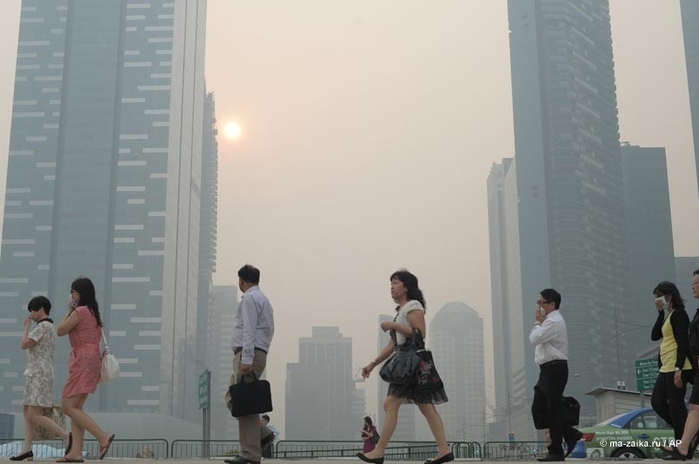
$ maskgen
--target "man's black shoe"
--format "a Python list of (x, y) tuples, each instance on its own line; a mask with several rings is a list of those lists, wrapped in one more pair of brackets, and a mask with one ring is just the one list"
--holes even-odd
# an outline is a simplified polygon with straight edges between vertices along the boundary
[(224, 461), (227, 464), (260, 464), (260, 462), (258, 461), (253, 461), (248, 459), (241, 456), (236, 456), (236, 457), (232, 459), (228, 459)]
[(571, 437), (565, 440), (565, 442), (567, 446), (567, 450), (564, 457), (568, 457), (570, 455), (577, 444), (579, 440), (580, 440), (584, 437), (583, 436), (582, 432), (576, 430), (575, 434)]
[(544, 462), (565, 461), (565, 456), (563, 455), (552, 454), (548, 453), (545, 457), (536, 459), (539, 460), (537, 461)]

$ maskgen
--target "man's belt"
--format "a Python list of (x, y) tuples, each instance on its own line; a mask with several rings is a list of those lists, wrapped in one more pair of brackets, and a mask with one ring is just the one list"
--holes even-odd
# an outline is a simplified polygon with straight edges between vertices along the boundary
[[(233, 349), (234, 355), (239, 353), (241, 352), (243, 348), (241, 347), (237, 347)], [(267, 354), (267, 351), (261, 348), (257, 348), (257, 346), (254, 350), (263, 352), (263, 353)]]

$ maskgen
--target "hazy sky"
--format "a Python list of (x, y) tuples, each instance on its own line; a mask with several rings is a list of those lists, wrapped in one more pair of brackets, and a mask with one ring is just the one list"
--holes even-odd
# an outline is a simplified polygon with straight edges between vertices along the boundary
[[(418, 275), (428, 303), (428, 319), (448, 301), (461, 300), (476, 309), (484, 319), (487, 357), (492, 357), (486, 180), (492, 163), (514, 153), (506, 0), (344, 0), (209, 0), (206, 69), (208, 89), (215, 93), (219, 128), (233, 119), (243, 126), (243, 137), (236, 141), (220, 138), (218, 252), (217, 284), (233, 284), (238, 267), (249, 261), (262, 269), (262, 287), (275, 307), (277, 330), (267, 367), (275, 399), (273, 422), (283, 429), (285, 365), (298, 359), (298, 337), (310, 335), (312, 325), (338, 325), (342, 333), (353, 338), (356, 369), (375, 357), (377, 314), (392, 312), (388, 275), (404, 265)], [(667, 147), (676, 255), (699, 255), (699, 209), (693, 155), (679, 7), (677, 0), (611, 0), (621, 139), (643, 146)], [(1, 0), (0, 19), (0, 183), (4, 186), (11, 110), (20, 0)], [(376, 411), (376, 380), (374, 375), (367, 385), (368, 413)], [(487, 384), (492, 384), (492, 369), (488, 369)], [(680, 286), (688, 294), (688, 278)]]

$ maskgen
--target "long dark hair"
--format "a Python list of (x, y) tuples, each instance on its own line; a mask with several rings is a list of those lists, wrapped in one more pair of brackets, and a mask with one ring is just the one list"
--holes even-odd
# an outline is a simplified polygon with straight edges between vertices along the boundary
[(99, 311), (99, 306), (96, 300), (96, 291), (93, 282), (88, 278), (84, 276), (80, 276), (73, 281), (71, 285), (71, 293), (74, 289), (80, 296), (80, 301), (78, 302), (78, 306), (87, 306), (95, 318), (99, 327), (103, 327), (103, 326)]
[[(418, 280), (415, 275), (406, 270), (402, 269), (397, 271), (392, 274), (389, 280), (396, 279), (403, 283), (407, 290), (407, 297), (408, 301), (412, 300), (416, 300), (420, 302), (422, 306), (426, 309), (426, 303), (423, 294), (418, 285)], [(400, 306), (396, 307), (396, 311), (400, 310)]]
[(364, 421), (365, 423), (364, 430), (368, 430), (369, 431), (372, 429), (373, 425), (372, 419), (368, 416), (365, 416)]
[(674, 310), (678, 309), (685, 310), (685, 305), (683, 300), (678, 289), (674, 283), (667, 281), (662, 281), (657, 285), (653, 291), (654, 296), (659, 297), (669, 295), (671, 299), (671, 303)]

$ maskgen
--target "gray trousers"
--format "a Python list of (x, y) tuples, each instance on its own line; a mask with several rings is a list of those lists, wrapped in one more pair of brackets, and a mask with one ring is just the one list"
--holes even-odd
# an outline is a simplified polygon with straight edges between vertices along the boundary
[[(253, 415), (242, 416), (237, 418), (239, 423), (239, 435), (240, 451), (239, 455), (251, 461), (260, 462), (262, 456), (261, 441), (262, 437), (266, 437), (273, 432), (266, 427), (261, 425), (259, 414), (251, 414)], [(266, 364), (267, 354), (255, 349), (252, 370), (259, 379), (265, 370)], [(234, 357), (233, 362), (233, 372), (231, 376), (229, 385), (233, 385), (241, 382), (242, 376), (240, 369), (242, 352), (238, 352)], [(232, 410), (232, 400), (229, 393), (226, 391), (225, 399), (228, 409)], [(251, 376), (246, 374), (246, 380), (250, 382)]]

